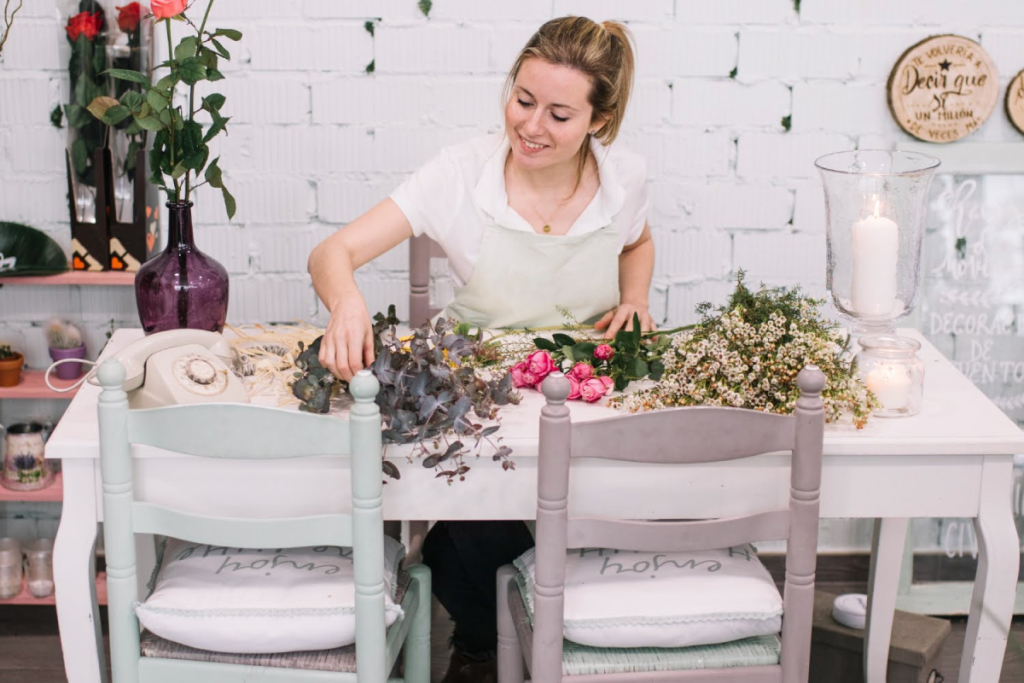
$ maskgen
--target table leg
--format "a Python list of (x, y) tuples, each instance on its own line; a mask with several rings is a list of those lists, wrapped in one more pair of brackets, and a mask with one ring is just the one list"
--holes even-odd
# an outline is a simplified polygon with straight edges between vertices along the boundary
[(885, 683), (895, 607), (908, 526), (908, 518), (885, 518), (875, 520), (869, 576), (868, 601), (864, 649), (864, 670), (866, 683)]
[(982, 477), (979, 514), (975, 522), (979, 556), (959, 675), (960, 683), (998, 683), (1013, 614), (1020, 557), (1020, 547), (1012, 514), (1011, 495), (1013, 476), (1011, 458), (986, 456)]
[(95, 459), (69, 459), (62, 462), (64, 484), (62, 513), (54, 547), (55, 598), (61, 644), (68, 683), (105, 683), (107, 679), (102, 637), (96, 597), (94, 551), (98, 525), (97, 512)]

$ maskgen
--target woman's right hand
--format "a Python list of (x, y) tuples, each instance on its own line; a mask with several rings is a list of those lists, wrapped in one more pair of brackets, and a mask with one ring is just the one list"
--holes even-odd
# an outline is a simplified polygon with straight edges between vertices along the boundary
[(372, 323), (363, 297), (356, 291), (343, 297), (335, 306), (321, 342), (319, 357), (320, 362), (337, 377), (349, 382), (358, 371), (370, 366), (374, 360), (374, 345)]

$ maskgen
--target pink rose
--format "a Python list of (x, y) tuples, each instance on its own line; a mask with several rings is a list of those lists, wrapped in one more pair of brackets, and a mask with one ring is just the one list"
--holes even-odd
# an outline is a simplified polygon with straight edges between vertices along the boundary
[(607, 392), (611, 392), (614, 382), (611, 377), (607, 376), (600, 376), (599, 378), (604, 384)]
[(541, 350), (534, 353), (529, 356), (526, 361), (529, 373), (535, 376), (538, 382), (544, 379), (550, 373), (556, 369), (549, 352)]
[(539, 380), (533, 373), (529, 372), (527, 363), (524, 361), (517, 364), (510, 369), (513, 385), (518, 388), (527, 387), (534, 387), (538, 384)]
[(608, 360), (612, 358), (615, 352), (611, 346), (607, 344), (602, 344), (597, 346), (594, 352), (594, 356), (599, 360)]
[(155, 18), (158, 20), (163, 19), (168, 19), (182, 14), (186, 10), (187, 0), (151, 0), (151, 8)]
[(577, 380), (578, 381), (583, 381), (589, 379), (593, 376), (593, 367), (586, 363), (580, 362), (575, 364), (568, 374), (568, 376)]
[(580, 383), (580, 394), (582, 399), (589, 403), (595, 402), (604, 396), (608, 390), (608, 385), (600, 378), (591, 378)]
[(570, 384), (570, 392), (567, 398), (569, 400), (578, 400), (581, 396), (581, 386), (580, 381), (570, 375), (566, 376)]

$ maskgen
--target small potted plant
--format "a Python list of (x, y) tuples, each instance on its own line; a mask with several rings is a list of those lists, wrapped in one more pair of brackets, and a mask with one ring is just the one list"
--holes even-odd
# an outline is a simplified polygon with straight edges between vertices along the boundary
[[(46, 326), (50, 357), (55, 361), (67, 359), (81, 359), (85, 357), (86, 350), (80, 329), (70, 322), (54, 318), (49, 321)], [(80, 376), (82, 369), (82, 363), (64, 363), (56, 367), (54, 371), (58, 378), (66, 380), (73, 380)]]
[(20, 380), (21, 370), (24, 363), (24, 358), (22, 354), (12, 350), (10, 345), (5, 343), (0, 343), (0, 387), (9, 387), (16, 386)]

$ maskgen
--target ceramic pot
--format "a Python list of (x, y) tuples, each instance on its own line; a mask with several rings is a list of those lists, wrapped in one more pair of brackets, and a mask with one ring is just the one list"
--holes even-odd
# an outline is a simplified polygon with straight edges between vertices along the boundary
[(3, 468), (0, 472), (0, 485), (11, 490), (26, 491), (42, 489), (53, 483), (54, 473), (44, 458), (43, 424), (35, 423), (19, 423), (9, 426), (6, 431), (5, 448), (3, 460)]
[[(69, 359), (84, 359), (86, 352), (86, 348), (84, 344), (78, 347), (70, 349), (49, 348), (50, 357), (54, 361)], [(79, 363), (65, 363), (55, 367), (54, 372), (59, 379), (66, 380), (73, 380), (78, 378), (82, 373), (83, 364)]]
[(16, 353), (11, 357), (0, 359), (0, 387), (11, 387), (15, 386), (19, 383), (22, 368), (24, 364), (24, 357), (21, 353)]

